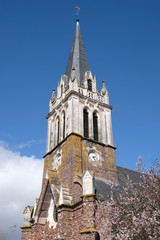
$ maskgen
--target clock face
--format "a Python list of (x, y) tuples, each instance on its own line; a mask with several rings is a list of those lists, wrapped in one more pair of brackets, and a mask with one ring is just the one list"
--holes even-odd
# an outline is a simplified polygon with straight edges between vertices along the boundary
[(57, 155), (56, 164), (58, 168), (61, 164), (61, 160), (62, 158), (61, 154), (59, 154)]
[(97, 157), (96, 153), (94, 152), (90, 152), (89, 155), (89, 161), (92, 162), (96, 162), (98, 160)]
[(54, 170), (58, 170), (59, 167), (62, 163), (62, 154), (59, 150), (57, 154), (56, 152), (56, 155), (53, 156), (53, 160), (52, 164), (53, 170), (56, 169)]

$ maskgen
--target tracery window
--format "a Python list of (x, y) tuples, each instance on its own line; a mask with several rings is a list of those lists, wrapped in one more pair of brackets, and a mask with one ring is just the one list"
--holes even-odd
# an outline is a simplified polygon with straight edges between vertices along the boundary
[(87, 109), (84, 109), (83, 112), (83, 125), (84, 133), (84, 137), (87, 137), (88, 139), (89, 135), (89, 126), (88, 117), (88, 113)]
[(96, 112), (94, 112), (93, 115), (93, 130), (94, 140), (98, 141), (98, 117)]

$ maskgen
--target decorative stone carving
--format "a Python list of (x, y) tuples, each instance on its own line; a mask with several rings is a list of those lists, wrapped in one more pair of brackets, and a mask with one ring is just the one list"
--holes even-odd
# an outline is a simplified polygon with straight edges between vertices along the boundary
[(24, 221), (23, 226), (29, 226), (32, 224), (30, 222), (33, 212), (34, 209), (33, 206), (29, 206), (25, 207), (23, 214), (24, 214)]
[(59, 201), (59, 205), (65, 204), (70, 205), (72, 200), (72, 198), (69, 192), (69, 190), (68, 186), (62, 185), (61, 184), (60, 190)]
[(71, 81), (73, 82), (76, 78), (76, 72), (74, 67), (72, 68), (71, 77)]
[(49, 226), (51, 229), (51, 227), (55, 228), (57, 223), (57, 219), (56, 214), (57, 216), (56, 209), (56, 208), (53, 198), (51, 198), (50, 203), (50, 205), (48, 211), (48, 215), (47, 222), (49, 222)]
[(88, 171), (89, 170), (87, 170), (83, 177), (83, 195), (95, 194), (94, 193), (93, 178), (93, 173)]
[(55, 170), (57, 170), (61, 164), (62, 160), (62, 151), (58, 151), (54, 157), (52, 165), (53, 166), (53, 170), (57, 169)]
[(102, 85), (101, 94), (104, 95), (105, 95), (106, 91), (106, 88), (104, 78), (102, 81)]

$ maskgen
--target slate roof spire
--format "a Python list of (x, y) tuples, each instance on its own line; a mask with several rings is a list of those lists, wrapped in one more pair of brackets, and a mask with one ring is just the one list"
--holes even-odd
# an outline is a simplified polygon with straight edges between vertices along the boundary
[(85, 49), (84, 43), (82, 37), (80, 30), (79, 21), (78, 17), (77, 19), (76, 28), (74, 36), (70, 53), (69, 57), (65, 74), (66, 75), (68, 76), (68, 80), (70, 79), (71, 75), (72, 69), (75, 69), (76, 77), (78, 81), (79, 86), (81, 86), (83, 84), (85, 72), (90, 70), (86, 52)]

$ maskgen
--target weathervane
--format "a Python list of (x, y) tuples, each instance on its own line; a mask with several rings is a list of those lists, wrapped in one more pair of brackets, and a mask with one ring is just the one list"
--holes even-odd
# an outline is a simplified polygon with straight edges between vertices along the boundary
[(78, 16), (80, 9), (77, 5), (76, 8), (77, 11), (75, 15), (77, 15), (77, 21), (78, 19), (79, 21)]

